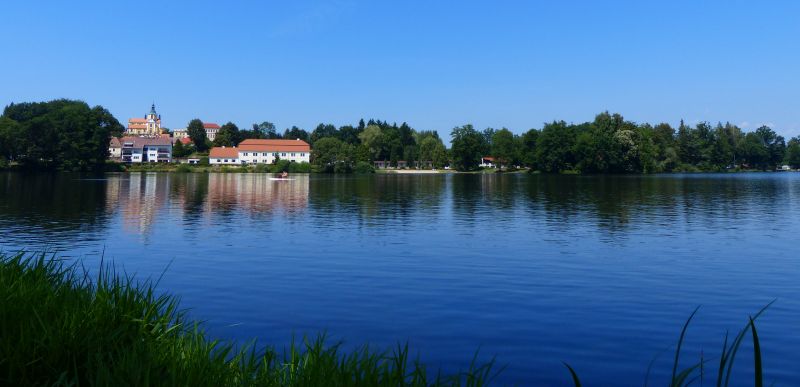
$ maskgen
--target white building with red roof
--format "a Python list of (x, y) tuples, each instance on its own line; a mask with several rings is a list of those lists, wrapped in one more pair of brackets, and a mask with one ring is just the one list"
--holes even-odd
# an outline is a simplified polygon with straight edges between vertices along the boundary
[(238, 150), (236, 147), (222, 147), (214, 147), (210, 149), (209, 156), (209, 164), (214, 165), (240, 165)]
[(220, 129), (219, 125), (215, 123), (208, 123), (204, 122), (203, 125), (206, 132), (206, 136), (210, 141), (214, 141), (215, 138)]
[(310, 162), (310, 157), (311, 149), (309, 144), (302, 140), (266, 139), (248, 139), (241, 142), (238, 147), (213, 147), (209, 156), (209, 163), (213, 165), (238, 164), (271, 164), (279, 160), (287, 160), (291, 162)]

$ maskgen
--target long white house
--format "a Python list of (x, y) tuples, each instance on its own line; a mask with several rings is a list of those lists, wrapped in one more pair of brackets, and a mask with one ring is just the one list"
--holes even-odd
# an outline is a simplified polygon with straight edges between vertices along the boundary
[(211, 165), (231, 165), (254, 164), (271, 164), (278, 160), (287, 160), (293, 162), (310, 162), (310, 157), (311, 149), (309, 144), (301, 140), (274, 140), (249, 139), (241, 142), (238, 147), (215, 147), (211, 149), (209, 156), (209, 161)]

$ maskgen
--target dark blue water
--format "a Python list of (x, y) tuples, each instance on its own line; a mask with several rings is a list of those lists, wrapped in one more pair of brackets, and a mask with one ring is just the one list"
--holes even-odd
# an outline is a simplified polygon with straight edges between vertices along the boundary
[[(256, 336), (261, 343), (283, 346), (295, 336), (326, 331), (333, 341), (387, 348), (404, 341), (429, 364), (450, 371), (466, 368), (478, 348), (482, 361), (496, 355), (498, 364), (507, 366), (496, 380), (497, 384), (566, 385), (571, 381), (562, 361), (570, 362), (587, 385), (642, 386), (649, 363), (655, 357), (650, 384), (666, 384), (672, 369), (673, 350), (683, 323), (696, 306), (702, 305), (689, 329), (682, 356), (687, 366), (703, 357), (716, 364), (726, 330), (737, 332), (764, 304), (778, 300), (758, 321), (767, 382), (783, 386), (800, 385), (800, 372), (796, 367), (800, 348), (800, 196), (800, 174), (790, 173), (608, 177), (501, 175), (383, 175), (360, 177), (299, 176), (292, 182), (270, 182), (265, 174), (118, 174), (91, 180), (69, 174), (28, 176), (0, 173), (0, 250), (53, 250), (96, 266), (101, 255), (142, 278), (164, 275), (159, 287), (178, 295), (194, 316), (204, 320), (214, 336), (244, 341)], [(736, 358), (736, 385), (753, 385), (752, 346), (749, 336)], [(714, 375), (706, 375), (705, 384), (713, 385)]]

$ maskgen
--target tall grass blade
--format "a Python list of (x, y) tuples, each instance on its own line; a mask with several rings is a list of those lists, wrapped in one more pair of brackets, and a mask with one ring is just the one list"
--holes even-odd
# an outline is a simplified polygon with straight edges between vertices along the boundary
[(675, 356), (672, 373), (672, 381), (671, 386), (678, 386), (681, 384), (676, 384), (677, 368), (678, 368), (680, 352), (685, 336), (686, 332), (691, 321), (699, 309), (700, 307), (699, 305), (691, 314), (685, 323), (681, 332), (677, 346)]
[(564, 362), (562, 362), (569, 371), (570, 373), (575, 387), (581, 387), (581, 383), (576, 372), (575, 371), (568, 363)]
[(754, 358), (755, 380), (754, 387), (763, 387), (763, 375), (761, 354), (760, 345), (757, 332), (754, 321), (752, 317), (750, 317), (750, 326), (753, 340), (754, 350)]
[[(728, 387), (729, 384), (735, 356), (742, 341), (750, 325), (750, 321), (739, 333), (733, 343), (727, 355), (726, 373), (724, 386)], [(767, 304), (757, 313), (751, 317), (751, 321), (754, 321), (776, 301), (776, 299)]]

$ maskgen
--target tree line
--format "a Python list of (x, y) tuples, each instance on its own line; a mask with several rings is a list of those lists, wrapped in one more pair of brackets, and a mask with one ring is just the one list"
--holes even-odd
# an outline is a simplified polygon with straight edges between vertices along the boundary
[(0, 167), (4, 167), (13, 162), (27, 168), (40, 169), (89, 170), (102, 168), (108, 158), (109, 138), (122, 134), (124, 128), (110, 112), (101, 106), (91, 107), (83, 101), (59, 99), (47, 102), (11, 104), (6, 106), (0, 119)]
[(785, 164), (800, 169), (800, 135), (787, 141), (766, 125), (748, 133), (734, 124), (701, 122), (691, 126), (683, 122), (675, 129), (669, 123), (641, 124), (625, 120), (621, 114), (604, 112), (597, 115), (593, 121), (575, 124), (558, 121), (547, 123), (540, 129), (531, 129), (518, 135), (505, 128), (477, 130), (470, 124), (453, 128), (451, 132), (451, 148), (447, 149), (436, 131), (417, 131), (405, 123), (399, 125), (373, 119), (339, 127), (329, 124), (319, 124), (310, 134), (294, 126), (279, 135), (271, 123), (254, 124), (252, 130), (239, 131), (233, 123), (224, 124), (215, 140), (216, 145), (234, 146), (245, 138), (299, 138), (311, 143), (313, 151), (313, 162), (319, 170), (331, 172), (346, 172), (371, 168), (373, 161), (385, 161), (393, 167), (403, 163), (409, 167), (440, 168), (448, 165), (460, 171), (471, 171), (479, 169), (481, 158), (489, 155), (500, 169), (522, 168), (549, 173), (573, 171), (583, 173), (650, 173), (684, 171), (718, 171), (734, 169), (773, 169)]
[(680, 171), (718, 171), (732, 169), (773, 169), (785, 163), (795, 168), (800, 168), (800, 136), (787, 141), (766, 125), (749, 133), (730, 123), (712, 125), (707, 122), (700, 122), (693, 126), (687, 125), (682, 121), (677, 129), (664, 122), (656, 125), (635, 123), (624, 119), (621, 115), (605, 112), (597, 115), (593, 121), (579, 124), (568, 124), (562, 120), (545, 124), (542, 129), (532, 129), (518, 136), (504, 128), (499, 130), (489, 128), (480, 133), (470, 125), (453, 128), (451, 156), (455, 167), (461, 170), (472, 170), (477, 168), (480, 155), (491, 155), (502, 166), (521, 166), (544, 172), (555, 173), (567, 171), (586, 173), (650, 173)]
[[(232, 121), (222, 125), (213, 142), (208, 140), (202, 121), (195, 118), (186, 125), (191, 144), (175, 143), (174, 156), (183, 157), (196, 152), (207, 152), (211, 146), (236, 146), (245, 139), (301, 139), (312, 145), (312, 162), (317, 170), (327, 172), (371, 171), (374, 161), (384, 161), (391, 166), (405, 165), (411, 168), (441, 168), (447, 166), (463, 171), (477, 170), (482, 157), (491, 156), (502, 169), (522, 168), (549, 173), (572, 171), (584, 173), (648, 173), (682, 171), (715, 171), (731, 169), (773, 169), (784, 164), (800, 169), (800, 135), (787, 141), (766, 125), (749, 132), (729, 123), (712, 125), (705, 121), (690, 126), (681, 121), (677, 129), (666, 123), (654, 125), (625, 120), (620, 114), (604, 112), (597, 115), (593, 121), (575, 124), (558, 121), (547, 123), (540, 129), (531, 129), (521, 134), (515, 134), (506, 128), (478, 130), (469, 124), (451, 129), (451, 149), (447, 148), (436, 131), (416, 130), (405, 122), (399, 125), (378, 119), (360, 120), (357, 125), (319, 124), (312, 132), (293, 126), (279, 133), (274, 124), (266, 121), (241, 130)], [(0, 167), (12, 162), (36, 168), (92, 169), (104, 163), (108, 156), (108, 141), (111, 136), (120, 136), (125, 128), (102, 106), (91, 107), (83, 101), (61, 99), (48, 102), (9, 104), (0, 117)]]

